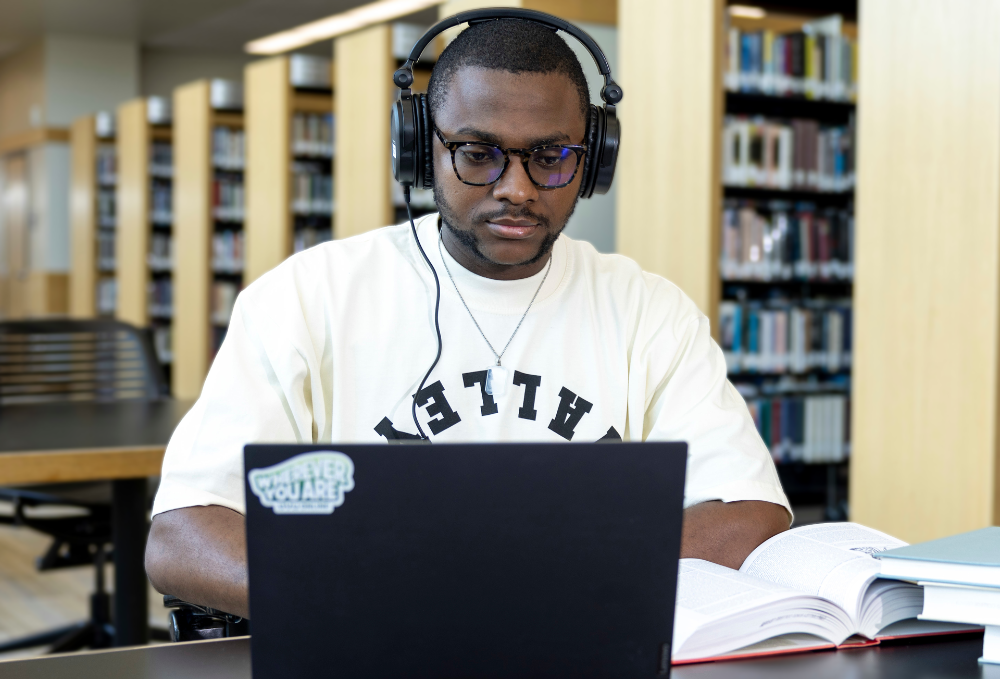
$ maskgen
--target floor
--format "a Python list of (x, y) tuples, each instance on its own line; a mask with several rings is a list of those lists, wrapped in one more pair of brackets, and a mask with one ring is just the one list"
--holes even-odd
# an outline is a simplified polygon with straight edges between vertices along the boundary
[[(47, 549), (49, 542), (47, 537), (31, 530), (0, 525), (0, 642), (75, 622), (87, 618), (89, 597), (93, 590), (95, 572), (92, 567), (76, 567), (41, 573), (35, 570), (35, 559)], [(165, 629), (167, 611), (163, 608), (161, 595), (149, 587), (150, 624)], [(30, 649), (0, 656), (4, 659), (37, 655), (41, 649)], [(113, 567), (109, 565), (106, 572), (109, 589), (113, 589)]]

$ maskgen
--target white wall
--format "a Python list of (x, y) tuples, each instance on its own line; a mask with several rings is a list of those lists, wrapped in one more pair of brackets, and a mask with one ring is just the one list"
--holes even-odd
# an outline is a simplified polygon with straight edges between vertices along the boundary
[[(592, 198), (580, 200), (564, 232), (572, 238), (590, 241), (600, 252), (615, 252), (615, 202), (616, 186), (614, 182), (609, 192), (603, 195), (595, 194)], [(581, 23), (577, 25), (589, 34), (598, 44), (604, 52), (610, 64), (613, 78), (617, 75), (618, 53), (617, 28), (613, 26)], [(601, 105), (600, 92), (603, 85), (603, 80), (590, 54), (582, 44), (573, 37), (560, 32), (577, 55), (588, 81), (591, 93), (591, 99), (594, 104)], [(622, 105), (627, 105), (627, 93)]]
[(142, 51), (140, 88), (143, 96), (159, 96), (170, 97), (176, 87), (201, 79), (214, 78), (243, 81), (243, 68), (258, 57), (247, 55), (228, 56), (193, 54), (187, 51), (147, 50)]
[(139, 95), (139, 50), (136, 42), (130, 41), (59, 35), (47, 35), (45, 41), (45, 111), (46, 125), (54, 127), (68, 127), (77, 117), (103, 110), (114, 110), (122, 103)]

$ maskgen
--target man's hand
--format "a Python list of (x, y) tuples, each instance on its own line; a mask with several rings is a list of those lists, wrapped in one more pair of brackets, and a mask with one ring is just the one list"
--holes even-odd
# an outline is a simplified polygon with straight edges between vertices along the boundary
[(210, 607), (239, 616), (249, 617), (245, 519), (238, 512), (219, 506), (197, 506), (164, 512), (154, 517), (146, 548), (145, 565), (148, 578), (156, 590), (164, 594), (171, 594), (189, 602)]
[[(147, 574), (154, 587), (162, 593), (175, 595), (184, 600), (245, 617), (249, 614), (245, 519), (239, 513), (220, 506), (204, 506), (179, 509), (154, 516), (147, 546), (145, 562)], [(788, 515), (782, 506), (760, 501), (729, 502), (707, 502), (685, 509), (681, 551), (681, 558), (699, 558), (738, 569), (750, 552), (766, 539), (788, 528)]]
[(719, 501), (709, 501), (685, 509), (682, 535), (681, 558), (696, 558), (716, 563), (734, 569), (739, 569), (746, 558), (756, 547), (769, 538), (790, 528), (788, 512), (780, 505), (762, 501), (742, 501), (726, 503)]

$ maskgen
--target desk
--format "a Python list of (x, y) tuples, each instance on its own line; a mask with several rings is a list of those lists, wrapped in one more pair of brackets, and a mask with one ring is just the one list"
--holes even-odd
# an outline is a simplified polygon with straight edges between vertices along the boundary
[[(790, 656), (674, 667), (671, 676), (675, 679), (802, 679), (875, 679), (1000, 679), (1000, 665), (978, 665), (977, 660), (982, 651), (982, 636), (964, 637), (953, 639), (842, 651), (828, 651)], [(186, 679), (193, 677), (208, 679), (251, 679), (249, 637), (231, 639), (202, 641), (0, 662), (0, 675), (5, 679), (104, 679), (109, 676), (132, 679)], [(331, 667), (336, 668), (335, 658), (331, 657)]]
[(113, 501), (112, 520), (114, 539), (115, 586), (114, 615), (116, 626), (116, 645), (142, 644), (148, 642), (148, 611), (146, 583), (143, 561), (146, 535), (146, 477), (159, 475), (166, 445), (175, 427), (193, 403), (185, 401), (164, 400), (153, 402), (129, 401), (106, 403), (82, 402), (10, 406), (0, 408), (0, 485), (108, 480), (113, 481)]

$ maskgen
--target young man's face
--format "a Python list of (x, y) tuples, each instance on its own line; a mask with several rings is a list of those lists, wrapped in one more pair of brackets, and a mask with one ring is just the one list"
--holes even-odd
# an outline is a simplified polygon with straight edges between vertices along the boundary
[[(446, 225), (444, 239), (450, 253), (465, 267), (481, 275), (502, 280), (532, 276), (546, 264), (548, 252), (575, 207), (582, 174), (583, 158), (572, 182), (563, 188), (547, 189), (534, 186), (518, 156), (512, 154), (508, 168), (496, 183), (486, 186), (471, 186), (459, 181), (452, 166), (451, 152), (433, 135), (435, 198)], [(433, 122), (448, 141), (490, 142), (506, 148), (528, 149), (545, 144), (585, 144), (586, 121), (581, 111), (578, 91), (566, 75), (558, 73), (539, 74), (535, 73), (514, 74), (500, 70), (465, 67), (456, 72)]]

